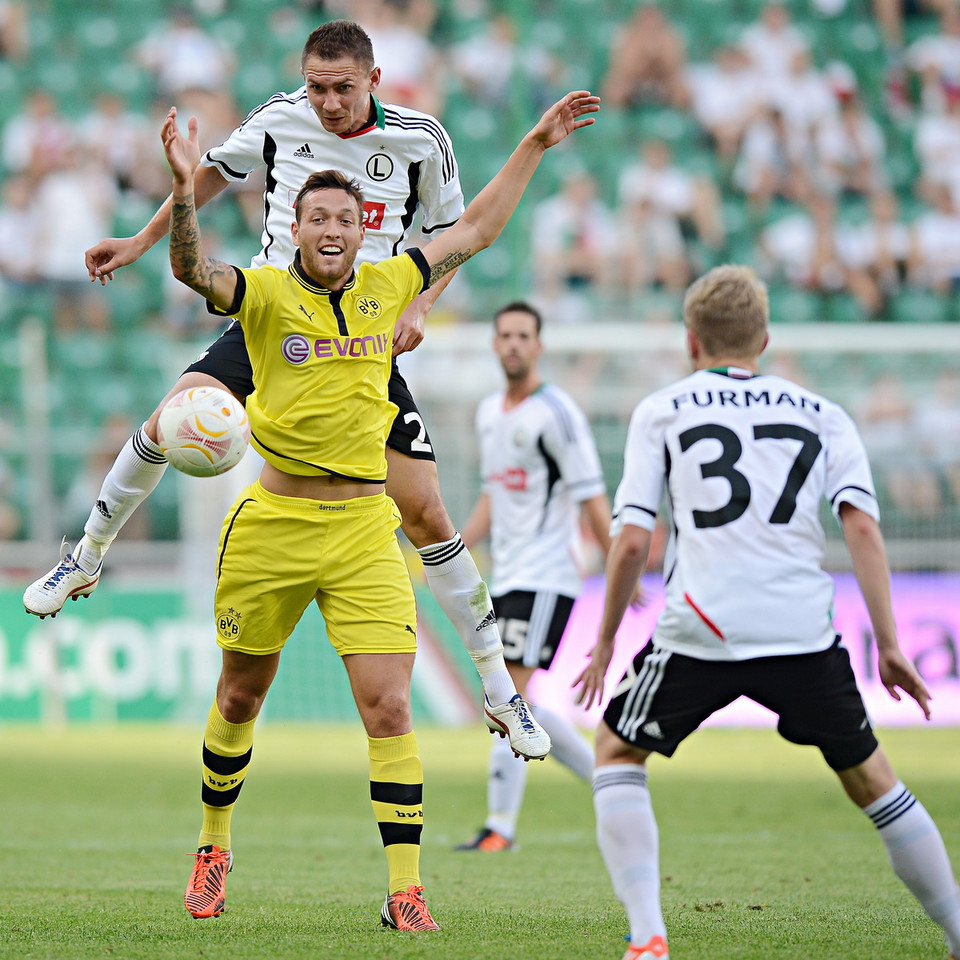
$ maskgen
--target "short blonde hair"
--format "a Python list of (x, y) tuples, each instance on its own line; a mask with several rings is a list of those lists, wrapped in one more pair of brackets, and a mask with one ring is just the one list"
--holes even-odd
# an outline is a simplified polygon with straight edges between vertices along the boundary
[(728, 264), (711, 269), (688, 288), (683, 301), (683, 315), (685, 324), (698, 338), (708, 356), (746, 358), (758, 356), (763, 348), (769, 320), (769, 301), (766, 286), (750, 267)]

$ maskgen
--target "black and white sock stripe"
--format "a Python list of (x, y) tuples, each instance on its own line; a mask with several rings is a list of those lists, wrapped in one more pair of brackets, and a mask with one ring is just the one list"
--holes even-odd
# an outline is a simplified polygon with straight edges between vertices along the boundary
[(915, 805), (916, 799), (908, 789), (904, 787), (898, 795), (880, 809), (869, 814), (870, 818), (878, 829), (882, 829), (895, 821)]
[(609, 769), (599, 768), (593, 776), (593, 793), (595, 794), (602, 789), (617, 786), (637, 786), (645, 788), (647, 784), (647, 771), (638, 765), (634, 765), (635, 769), (625, 770), (621, 768), (617, 769)]
[(451, 540), (418, 551), (424, 565), (433, 567), (441, 565), (453, 559), (466, 549), (461, 537), (458, 532)]
[(141, 427), (133, 436), (132, 441), (133, 451), (139, 458), (148, 463), (157, 464), (167, 463), (166, 459), (159, 449), (149, 438)]

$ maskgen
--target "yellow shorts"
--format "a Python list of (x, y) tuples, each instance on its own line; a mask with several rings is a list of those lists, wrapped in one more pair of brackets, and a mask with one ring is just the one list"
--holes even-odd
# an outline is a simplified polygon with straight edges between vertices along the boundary
[(218, 643), (222, 648), (261, 656), (281, 650), (310, 602), (315, 599), (326, 623), (327, 636), (339, 655), (367, 653), (408, 653), (416, 651), (416, 607), (412, 584), (395, 532), (400, 523), (399, 510), (386, 494), (329, 502), (280, 496), (266, 491), (258, 481), (242, 491), (225, 519), (219, 543), (215, 611)]

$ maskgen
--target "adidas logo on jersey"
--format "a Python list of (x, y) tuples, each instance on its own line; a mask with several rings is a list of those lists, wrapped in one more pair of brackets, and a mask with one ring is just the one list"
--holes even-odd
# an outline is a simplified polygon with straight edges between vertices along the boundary
[(646, 735), (654, 739), (663, 739), (663, 733), (658, 722), (656, 721), (652, 721), (643, 725), (642, 730)]
[(312, 152), (308, 143), (304, 143), (300, 148), (294, 151), (293, 157), (309, 159), (315, 159), (313, 152)]

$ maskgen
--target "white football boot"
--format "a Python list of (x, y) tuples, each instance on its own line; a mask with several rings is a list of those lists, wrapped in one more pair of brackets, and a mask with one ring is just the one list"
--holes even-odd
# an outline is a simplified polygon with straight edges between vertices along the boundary
[(515, 755), (527, 761), (531, 759), (544, 759), (549, 753), (551, 746), (550, 737), (533, 716), (528, 704), (516, 693), (509, 701), (495, 707), (491, 705), (488, 699), (484, 697), (484, 719), (491, 732), (508, 738)]
[[(32, 583), (24, 592), (23, 601), (26, 611), (43, 619), (48, 615), (55, 617), (68, 599), (76, 600), (80, 597), (86, 597), (94, 591), (98, 584), (102, 567), (102, 560), (93, 573), (89, 574), (79, 566), (77, 560), (70, 551), (70, 547), (65, 538), (61, 544), (59, 563), (45, 575)], [(81, 555), (82, 546), (78, 545), (77, 558)]]

